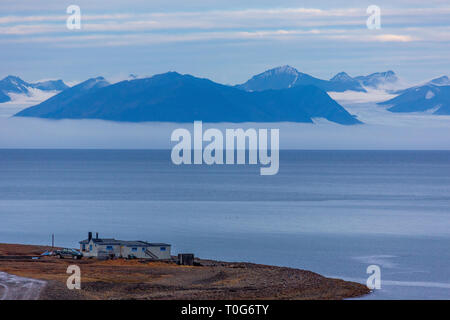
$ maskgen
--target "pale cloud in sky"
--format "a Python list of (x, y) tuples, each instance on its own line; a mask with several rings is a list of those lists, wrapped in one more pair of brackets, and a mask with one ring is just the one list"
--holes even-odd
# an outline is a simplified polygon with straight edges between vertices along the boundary
[(375, 39), (379, 41), (386, 42), (410, 42), (414, 40), (414, 37), (406, 35), (386, 34), (382, 34), (384, 35), (380, 35), (374, 36)]
[[(66, 24), (68, 0), (50, 0), (40, 3), (21, 0), (5, 0), (0, 3), (0, 44), (2, 48), (0, 59), (9, 63), (0, 68), (0, 76), (15, 74), (29, 79), (57, 77), (67, 80), (81, 79), (96, 75), (114, 76), (119, 73), (152, 74), (172, 70), (208, 77), (220, 82), (236, 83), (255, 73), (276, 65), (291, 64), (306, 72), (327, 77), (340, 71), (369, 73), (389, 69), (405, 73), (408, 78), (430, 77), (450, 68), (450, 58), (442, 54), (450, 50), (450, 4), (444, 1), (380, 1), (382, 29), (369, 31), (366, 26), (366, 5), (358, 1), (305, 1), (283, 0), (275, 4), (270, 1), (208, 1), (204, 0), (167, 2), (134, 0), (128, 1), (91, 1), (79, 0), (82, 16), (82, 30), (67, 30)], [(438, 61), (434, 57), (442, 56)]]
[[(270, 29), (283, 28), (309, 28), (313, 27), (332, 28), (346, 26), (351, 28), (356, 27), (360, 29), (365, 29), (365, 21), (367, 15), (364, 7), (359, 8), (335, 9), (299, 8), (280, 8), (236, 10), (214, 10), (210, 11), (133, 13), (115, 14), (82, 14), (83, 32), (148, 31), (160, 30), (213, 29), (266, 28)], [(25, 15), (21, 16), (8, 16), (0, 17), (0, 34), (28, 34), (65, 32), (65, 22), (67, 15), (46, 15), (32, 16)], [(412, 23), (417, 24), (423, 24), (434, 22), (439, 18), (450, 19), (450, 8), (403, 8), (401, 9), (390, 9), (382, 11), (383, 22), (389, 25), (404, 24), (398, 28), (404, 28)]]

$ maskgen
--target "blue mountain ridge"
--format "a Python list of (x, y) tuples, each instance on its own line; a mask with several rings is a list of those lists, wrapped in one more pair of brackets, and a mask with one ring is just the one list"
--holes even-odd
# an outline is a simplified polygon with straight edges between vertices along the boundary
[(403, 113), (410, 112), (422, 112), (427, 111), (439, 115), (450, 115), (450, 85), (435, 85), (436, 81), (431, 81), (423, 86), (417, 86), (404, 90), (395, 98), (383, 102), (377, 103), (380, 105), (385, 105), (389, 106), (388, 110), (392, 112), (399, 112)]
[(29, 83), (24, 81), (20, 78), (16, 76), (9, 75), (0, 81), (0, 103), (10, 101), (11, 99), (8, 94), (10, 93), (21, 94), (29, 94), (29, 88), (34, 88), (39, 89), (45, 91), (62, 91), (69, 88), (62, 80), (52, 80), (34, 83)]
[(46, 91), (62, 91), (68, 88), (70, 88), (61, 80), (50, 80), (48, 81), (38, 82), (30, 85), (34, 88), (35, 88)]
[(382, 72), (378, 72), (365, 76), (358, 76), (353, 79), (355, 80), (362, 84), (363, 86), (371, 88), (377, 88), (384, 85), (394, 84), (398, 81), (398, 77), (396, 75), (393, 71), (389, 70), (390, 71)]
[(0, 92), (0, 103), (7, 102), (11, 100), (11, 99), (8, 95), (4, 94), (1, 90)]
[(95, 94), (96, 90), (111, 85), (102, 77), (98, 77), (89, 79), (79, 84), (67, 89), (37, 105), (25, 109), (16, 114), (15, 116), (29, 116), (36, 117), (51, 118), (51, 115), (60, 112), (60, 110), (70, 107), (71, 103), (82, 97), (88, 93)]
[(274, 68), (254, 76), (246, 82), (242, 84), (236, 85), (237, 88), (248, 91), (261, 91), (271, 89), (284, 89), (297, 86), (312, 85), (316, 86), (321, 89), (328, 92), (334, 91), (337, 92), (341, 92), (349, 90), (362, 92), (366, 92), (366, 91), (357, 80), (354, 79), (344, 72), (339, 73), (329, 80), (322, 80), (301, 72), (290, 66), (286, 65), (284, 66)]
[(23, 110), (14, 116), (56, 119), (97, 119), (133, 122), (153, 121), (172, 122), (192, 122), (196, 120), (207, 122), (276, 122), (281, 121), (304, 122), (313, 122), (312, 118), (321, 117), (340, 124), (349, 125), (361, 123), (318, 87), (312, 85), (298, 86), (286, 89), (249, 92), (230, 86), (219, 84), (207, 79), (198, 78), (190, 75), (182, 75), (173, 71), (148, 78), (125, 81), (110, 85), (102, 78), (90, 79), (78, 85), (68, 89), (37, 105)]

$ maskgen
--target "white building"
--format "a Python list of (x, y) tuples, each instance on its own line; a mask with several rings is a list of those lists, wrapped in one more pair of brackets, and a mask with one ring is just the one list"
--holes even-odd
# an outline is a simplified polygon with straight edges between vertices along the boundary
[(97, 233), (95, 238), (91, 237), (93, 233), (89, 232), (88, 239), (80, 241), (80, 249), (84, 257), (104, 257), (135, 258), (157, 260), (165, 260), (171, 259), (171, 245), (164, 243), (150, 243), (143, 241), (130, 241), (118, 240), (110, 238), (99, 238)]

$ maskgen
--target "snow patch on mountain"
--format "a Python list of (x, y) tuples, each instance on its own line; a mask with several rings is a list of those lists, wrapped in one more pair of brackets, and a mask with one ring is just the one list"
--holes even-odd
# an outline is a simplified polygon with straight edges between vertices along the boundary
[(425, 98), (426, 99), (428, 100), (431, 99), (436, 95), (430, 90), (426, 93)]
[(433, 114), (437, 111), (442, 107), (442, 104), (437, 104), (437, 105), (423, 112), (425, 114)]
[(285, 74), (298, 75), (299, 73), (297, 69), (288, 65), (284, 65), (267, 71), (267, 75), (274, 74)]

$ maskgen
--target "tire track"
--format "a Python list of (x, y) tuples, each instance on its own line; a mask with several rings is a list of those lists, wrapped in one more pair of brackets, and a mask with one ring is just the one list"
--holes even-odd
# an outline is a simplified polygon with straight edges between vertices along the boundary
[(0, 272), (0, 300), (34, 300), (38, 299), (42, 290), (46, 286), (46, 281), (20, 277), (3, 272)]

